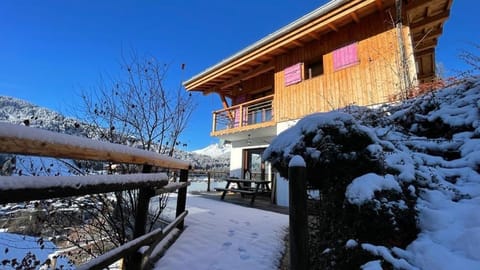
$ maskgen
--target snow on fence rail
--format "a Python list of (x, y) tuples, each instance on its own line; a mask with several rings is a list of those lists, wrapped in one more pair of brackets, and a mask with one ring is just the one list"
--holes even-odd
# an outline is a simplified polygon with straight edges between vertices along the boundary
[[(152, 152), (121, 145), (104, 142), (28, 127), (4, 123), (0, 123), (0, 153), (5, 153), (86, 160), (90, 160), (143, 165), (143, 174), (117, 175), (56, 176), (0, 176), (0, 203), (4, 203), (53, 198), (75, 196), (135, 189), (139, 189), (135, 216), (134, 239), (127, 243), (108, 252), (92, 262), (80, 267), (91, 269), (102, 269), (109, 263), (121, 258), (127, 258), (126, 269), (149, 269), (152, 265), (151, 261), (152, 257), (146, 257), (139, 252), (138, 247), (149, 247), (142, 253), (151, 256), (156, 249), (156, 245), (166, 238), (172, 238), (183, 229), (183, 221), (187, 213), (185, 209), (186, 201), (188, 172), (190, 168), (190, 163)], [(151, 197), (163, 193), (170, 192), (178, 190), (176, 218), (166, 229), (154, 233), (146, 234), (147, 214)], [(153, 167), (159, 167), (171, 170), (180, 170), (179, 183), (168, 183), (168, 176), (164, 173), (151, 173)]]
[(97, 141), (86, 138), (53, 132), (35, 128), (5, 123), (0, 123), (0, 152), (7, 153), (44, 156), (88, 160), (107, 161), (134, 164), (141, 164), (161, 167), (175, 169), (190, 169), (190, 164), (189, 162), (152, 152), (123, 145)]

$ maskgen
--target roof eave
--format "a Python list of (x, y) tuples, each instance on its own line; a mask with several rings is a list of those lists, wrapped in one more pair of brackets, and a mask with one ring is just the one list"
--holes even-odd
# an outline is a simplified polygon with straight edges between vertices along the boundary
[(205, 91), (203, 90), (194, 90), (191, 85), (196, 81), (201, 78), (223, 67), (248, 54), (264, 46), (290, 32), (296, 29), (321, 16), (326, 14), (331, 11), (346, 3), (350, 2), (352, 0), (334, 0), (329, 2), (315, 10), (305, 15), (293, 22), (270, 34), (249, 46), (244, 49), (225, 59), (201, 72), (189, 79), (183, 82), (184, 87), (189, 91)]

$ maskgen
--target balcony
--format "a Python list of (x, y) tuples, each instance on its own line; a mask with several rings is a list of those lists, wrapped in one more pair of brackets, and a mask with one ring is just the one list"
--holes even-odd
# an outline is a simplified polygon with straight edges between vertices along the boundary
[(226, 109), (218, 110), (213, 113), (213, 119), (212, 136), (218, 136), (252, 129), (265, 127), (274, 125), (273, 99), (273, 95), (269, 95), (258, 99), (249, 101), (244, 103), (232, 106)]

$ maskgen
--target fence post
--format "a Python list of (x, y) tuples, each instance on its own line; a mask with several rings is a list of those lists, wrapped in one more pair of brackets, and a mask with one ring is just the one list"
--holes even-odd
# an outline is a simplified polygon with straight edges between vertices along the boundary
[(289, 184), (289, 229), (290, 251), (290, 270), (304, 270), (308, 269), (308, 226), (307, 203), (306, 180), (306, 165), (304, 159), (299, 155), (293, 157), (289, 164), (288, 176)]
[[(180, 188), (178, 191), (177, 201), (176, 212), (176, 218), (180, 215), (185, 211), (187, 194), (187, 187), (183, 187), (185, 188)], [(179, 182), (187, 182), (188, 180), (188, 170), (180, 170), (180, 177)], [(177, 227), (179, 229), (183, 229), (184, 227), (184, 221), (180, 222)]]
[[(146, 224), (147, 222), (149, 205), (151, 197), (153, 197), (155, 193), (152, 188), (140, 188), (138, 194), (137, 201), (137, 205), (135, 211), (135, 220), (133, 236), (134, 239), (139, 237), (145, 234), (146, 230)], [(141, 264), (142, 258), (140, 253), (134, 253), (127, 257), (124, 267), (126, 269), (141, 269)], [(144, 173), (149, 173), (153, 170), (151, 165), (144, 165), (142, 171)]]
[(207, 192), (210, 192), (211, 191), (210, 187), (211, 179), (211, 174), (209, 170), (207, 173), (208, 180), (207, 181)]

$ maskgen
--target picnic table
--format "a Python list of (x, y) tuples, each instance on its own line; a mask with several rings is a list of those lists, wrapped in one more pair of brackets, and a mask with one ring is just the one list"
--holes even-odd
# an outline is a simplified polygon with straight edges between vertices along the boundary
[[(223, 191), (221, 198), (223, 201), (227, 192), (240, 193), (243, 198), (245, 194), (246, 195), (252, 195), (251, 202), (249, 202), (253, 205), (256, 195), (260, 193), (271, 192), (269, 185), (268, 184), (272, 181), (260, 180), (255, 180), (235, 178), (225, 178), (226, 184), (225, 188), (216, 188), (217, 191)], [(238, 187), (234, 188), (230, 187), (232, 183), (236, 183)]]

